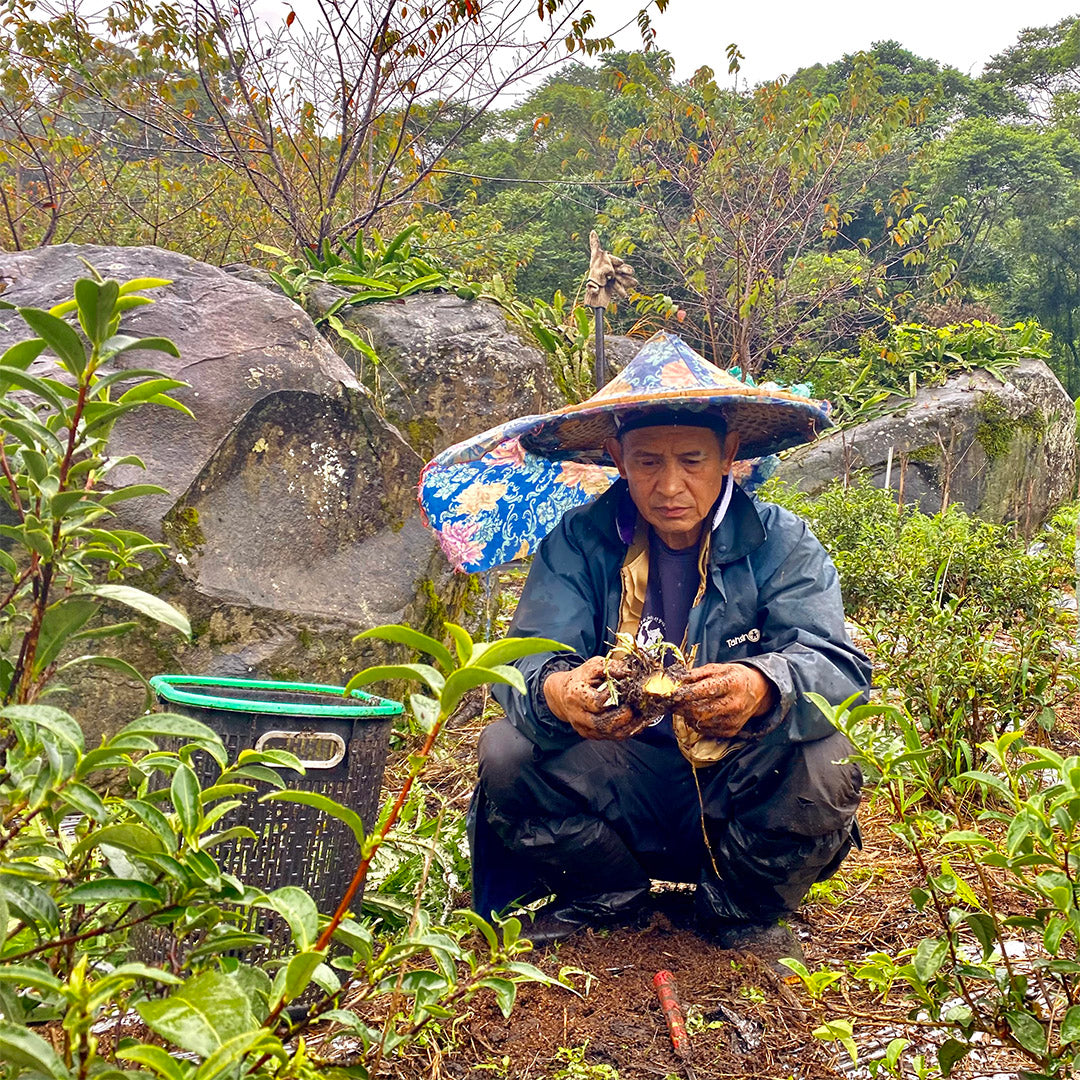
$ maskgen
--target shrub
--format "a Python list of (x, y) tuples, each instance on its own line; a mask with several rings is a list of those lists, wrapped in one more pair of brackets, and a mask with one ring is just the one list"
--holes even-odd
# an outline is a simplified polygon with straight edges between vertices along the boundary
[[(231, 765), (218, 735), (197, 720), (164, 712), (137, 718), (99, 746), (89, 748), (71, 716), (38, 700), (60, 671), (63, 645), (125, 630), (127, 624), (90, 627), (102, 600), (118, 601), (187, 632), (184, 616), (154, 596), (121, 584), (123, 573), (159, 547), (137, 533), (104, 527), (113, 502), (159, 489), (140, 484), (108, 493), (100, 483), (116, 463), (107, 456), (107, 436), (117, 416), (150, 403), (182, 408), (167, 393), (180, 384), (151, 371), (108, 369), (115, 357), (140, 348), (176, 352), (170, 342), (119, 335), (122, 312), (147, 301), (138, 291), (168, 283), (145, 279), (124, 284), (89, 277), (75, 284), (75, 300), (46, 312), (23, 308), (19, 314), (38, 335), (0, 356), (0, 490), (16, 522), (0, 528), (13, 547), (0, 560), (11, 584), (0, 608), (0, 633), (11, 646), (0, 666), (0, 1059), (0, 1080), (28, 1077), (64, 1080), (150, 1075), (172, 1080), (311, 1075), (329, 1065), (297, 1038), (315, 1018), (336, 1023), (323, 1048), (344, 1033), (358, 1046), (349, 1075), (362, 1078), (454, 1015), (458, 1005), (487, 990), (508, 1014), (521, 980), (553, 981), (520, 958), (529, 949), (514, 918), (495, 927), (468, 911), (436, 926), (422, 906), (422, 879), (404, 920), (383, 933), (352, 916), (350, 906), (432, 752), (438, 733), (467, 690), (496, 680), (524, 686), (507, 661), (557, 643), (509, 639), (476, 645), (462, 629), (449, 627), (456, 651), (403, 627), (383, 627), (367, 633), (420, 648), (434, 663), (371, 669), (355, 677), (349, 687), (384, 678), (422, 678), (431, 693), (410, 699), (425, 743), (409, 760), (408, 779), (370, 837), (354, 811), (308, 792), (285, 791), (281, 773), (301, 769), (296, 757), (282, 751), (243, 751)], [(362, 855), (336, 912), (328, 918), (303, 890), (291, 886), (265, 892), (247, 885), (218, 860), (228, 841), (257, 838), (243, 824), (240, 798), (258, 786), (266, 799), (312, 801), (354, 829)], [(253, 915), (272, 911), (288, 926), (288, 939), (278, 956), (257, 960), (267, 941)], [(196, 751), (209, 755), (221, 770), (210, 787), (202, 787), (190, 761)], [(160, 963), (139, 955), (135, 935), (149, 927), (164, 946)], [(54, 355), (58, 376), (31, 376), (25, 369), (48, 347)], [(290, 1020), (289, 1006), (306, 992), (304, 1015)], [(75, 312), (90, 349), (62, 316)]]
[(1062, 645), (1070, 636), (1072, 619), (1056, 597), (1073, 575), (1067, 519), (1056, 519), (1040, 544), (1027, 546), (1011, 528), (974, 519), (956, 507), (930, 517), (913, 508), (898, 508), (890, 494), (862, 479), (846, 489), (838, 482), (813, 499), (771, 480), (762, 493), (803, 515), (833, 558), (841, 579), (846, 610), (868, 642), (875, 661), (875, 683), (887, 700), (901, 704), (917, 721), (935, 746), (934, 774), (942, 778), (979, 765), (981, 744), (1011, 730), (1026, 730), (1034, 721), (1048, 728), (1054, 721), (1054, 706), (1076, 686), (1076, 663)]
[[(875, 783), (875, 798), (888, 801), (894, 816), (893, 830), (914, 854), (922, 881), (912, 892), (912, 903), (936, 924), (933, 934), (896, 955), (876, 951), (846, 976), (883, 999), (899, 991), (912, 1002), (912, 1019), (923, 1017), (946, 1030), (936, 1056), (945, 1076), (983, 1037), (1018, 1052), (1028, 1066), (1022, 1075), (1037, 1080), (1074, 1075), (1080, 1058), (1080, 910), (1075, 883), (1080, 864), (1074, 845), (1080, 825), (1080, 758), (1024, 744), (1022, 732), (1007, 732), (980, 746), (985, 769), (965, 771), (948, 781), (954, 797), (945, 811), (926, 798), (932, 780), (925, 766), (932, 753), (904, 711), (890, 706), (833, 706), (814, 695), (815, 703), (854, 744), (854, 759)], [(905, 1047), (890, 1047), (895, 1060)]]

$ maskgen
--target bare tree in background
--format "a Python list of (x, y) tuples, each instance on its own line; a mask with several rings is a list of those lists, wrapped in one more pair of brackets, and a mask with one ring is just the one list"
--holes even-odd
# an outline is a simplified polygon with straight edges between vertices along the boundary
[[(26, 238), (16, 214), (36, 221), (35, 243), (54, 241), (77, 200), (79, 168), (105, 148), (109, 164), (123, 172), (125, 164), (150, 158), (242, 178), (249, 194), (294, 244), (311, 246), (352, 236), (385, 213), (409, 206), (446, 151), (504, 94), (572, 54), (593, 54), (613, 46), (611, 38), (594, 36), (594, 17), (575, 0), (321, 0), (271, 16), (256, 0), (185, 0), (171, 5), (125, 0), (101, 12), (89, 12), (81, 0), (6, 0), (0, 52), (0, 168), (7, 172), (0, 207), (22, 198), (21, 209), (8, 207), (8, 227), (16, 247)], [(652, 39), (648, 9), (663, 10), (668, 0), (653, 0), (636, 16), (647, 46)], [(107, 176), (108, 167), (98, 163), (96, 177)]]

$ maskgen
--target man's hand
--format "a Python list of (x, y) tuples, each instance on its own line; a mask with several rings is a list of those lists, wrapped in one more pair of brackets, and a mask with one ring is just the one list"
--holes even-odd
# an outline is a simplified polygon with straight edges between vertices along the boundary
[(547, 677), (543, 685), (543, 691), (548, 706), (555, 715), (572, 726), (576, 732), (584, 738), (602, 740), (617, 740), (632, 737), (642, 725), (630, 709), (624, 706), (607, 706), (608, 691), (604, 684), (604, 660), (600, 657), (593, 657), (575, 669), (553, 673)]
[(673, 697), (673, 710), (681, 715), (692, 728), (704, 735), (717, 738), (731, 738), (738, 734), (750, 719), (764, 714), (774, 707), (777, 693), (773, 684), (754, 667), (738, 663), (708, 664), (694, 669), (682, 679), (682, 685)]

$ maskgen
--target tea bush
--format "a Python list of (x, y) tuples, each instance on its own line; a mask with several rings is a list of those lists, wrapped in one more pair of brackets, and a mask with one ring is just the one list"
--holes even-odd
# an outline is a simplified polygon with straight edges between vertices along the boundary
[[(978, 747), (986, 768), (964, 771), (947, 781), (952, 798), (944, 809), (928, 798), (933, 780), (926, 767), (934, 751), (903, 709), (885, 705), (853, 706), (853, 699), (835, 707), (813, 694), (816, 704), (855, 746), (853, 757), (874, 784), (874, 798), (888, 802), (894, 818), (892, 830), (913, 853), (922, 881), (912, 892), (912, 902), (936, 927), (930, 936), (895, 955), (873, 952), (844, 976), (882, 999), (900, 992), (912, 1003), (912, 1019), (929, 1020), (946, 1032), (937, 1050), (938, 1065), (946, 1077), (982, 1037), (1009, 1048), (1025, 1062), (1024, 1077), (1033, 1080), (1072, 1076), (1080, 1062), (1080, 915), (1076, 883), (1080, 865), (1075, 842), (1080, 829), (1080, 756), (1065, 757), (1047, 748), (1027, 745), (1020, 731), (1006, 732)], [(889, 1049), (888, 1074), (902, 1076), (900, 1059), (907, 1041), (895, 1040)], [(807, 982), (837, 974), (792, 968)], [(850, 1038), (852, 1021), (833, 1021), (834, 1029), (843, 1023)]]
[[(171, 342), (119, 334), (123, 312), (151, 301), (140, 293), (169, 283), (147, 278), (121, 284), (94, 276), (75, 283), (73, 300), (48, 311), (24, 308), (17, 313), (35, 334), (0, 355), (0, 491), (14, 523), (0, 526), (9, 547), (0, 553), (0, 637), (6, 646), (0, 670), (0, 1080), (156, 1077), (179, 1080), (312, 1075), (333, 1068), (335, 1039), (346, 1034), (353, 1043), (348, 1076), (374, 1077), (385, 1062), (454, 1017), (456, 1008), (480, 992), (490, 992), (509, 1014), (519, 981), (554, 981), (520, 958), (530, 949), (515, 918), (494, 926), (467, 911), (434, 923), (422, 904), (423, 880), (416, 882), (405, 918), (375, 926), (354, 916), (353, 902), (424, 768), (444, 724), (468, 689), (498, 680), (524, 686), (509, 660), (558, 643), (509, 639), (476, 644), (458, 627), (448, 627), (455, 649), (403, 627), (381, 627), (367, 633), (417, 648), (434, 662), (361, 671), (347, 689), (385, 678), (421, 678), (429, 692), (410, 701), (425, 740), (409, 758), (407, 779), (370, 836), (355, 812), (314, 793), (286, 790), (284, 777), (301, 768), (293, 754), (245, 750), (230, 764), (219, 736), (195, 719), (163, 712), (137, 718), (99, 746), (88, 747), (74, 718), (40, 700), (69, 663), (95, 662), (134, 671), (114, 658), (86, 654), (65, 662), (66, 648), (129, 629), (130, 623), (97, 625), (102, 601), (121, 602), (187, 634), (187, 618), (159, 598), (122, 583), (123, 573), (160, 548), (138, 533), (107, 527), (113, 503), (161, 489), (141, 484), (110, 491), (101, 484), (113, 466), (139, 462), (107, 456), (111, 425), (125, 412), (153, 404), (183, 409), (168, 393), (183, 384), (148, 370), (118, 367), (116, 357), (140, 349), (176, 352)], [(290, 886), (265, 892), (240, 880), (222, 856), (232, 841), (258, 839), (243, 823), (243, 797), (306, 802), (349, 824), (362, 850), (358, 867), (333, 869), (352, 877), (333, 916), (320, 913), (306, 891)], [(273, 912), (289, 930), (278, 954), (266, 959), (260, 912)], [(203, 787), (191, 762), (196, 751), (210, 756), (220, 771)], [(302, 1036), (314, 1019), (335, 1024), (314, 1053)], [(56, 365), (52, 374), (29, 374), (26, 369), (48, 348)], [(84, 337), (63, 317), (75, 313)]]
[(933, 743), (933, 775), (944, 778), (981, 764), (982, 744), (1008, 731), (1053, 725), (1055, 705), (1076, 687), (1076, 661), (1069, 650), (1061, 648), (1073, 634), (1074, 616), (1062, 606), (1060, 588), (1072, 580), (1074, 538), (1064, 514), (1054, 520), (1038, 544), (1028, 545), (1009, 527), (977, 520), (955, 506), (935, 516), (897, 505), (892, 495), (861, 479), (846, 489), (839, 481), (813, 499), (773, 480), (762, 488), (762, 496), (783, 503), (804, 517), (833, 558), (842, 582), (845, 607), (874, 654), (876, 686), (887, 700), (903, 705)]

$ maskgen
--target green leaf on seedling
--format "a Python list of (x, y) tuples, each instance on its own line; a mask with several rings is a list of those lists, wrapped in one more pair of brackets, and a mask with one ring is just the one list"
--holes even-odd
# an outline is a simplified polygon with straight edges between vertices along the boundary
[(932, 980), (948, 955), (948, 942), (944, 940), (927, 939), (920, 942), (917, 948), (912, 962), (916, 976), (924, 983)]
[(119, 295), (119, 284), (112, 279), (100, 283), (88, 278), (82, 278), (75, 283), (74, 294), (77, 305), (79, 322), (89, 340), (96, 344), (105, 340), (115, 313), (115, 305)]
[(430, 733), (438, 720), (440, 707), (438, 701), (418, 693), (414, 693), (409, 696), (410, 707), (422, 730), (426, 733)]
[(508, 979), (496, 977), (489, 977), (480, 980), (478, 985), (486, 987), (494, 991), (497, 1004), (504, 1018), (508, 1018), (511, 1014), (516, 997), (517, 987), (515, 983)]
[(950, 1038), (937, 1050), (937, 1057), (943, 1076), (949, 1077), (953, 1068), (960, 1061), (970, 1052), (971, 1047), (967, 1044), (956, 1039)]
[(400, 680), (412, 681), (421, 680), (436, 694), (441, 694), (445, 681), (444, 677), (435, 667), (425, 664), (414, 663), (397, 665), (381, 665), (368, 668), (355, 675), (348, 683), (345, 689), (346, 696), (356, 689), (377, 682)]
[(300, 888), (293, 886), (285, 886), (270, 893), (256, 902), (256, 906), (272, 909), (284, 918), (289, 926), (294, 944), (298, 950), (307, 950), (314, 944), (318, 934), (318, 910), (312, 898)]
[(152, 289), (162, 288), (172, 283), (172, 279), (165, 279), (150, 277), (144, 277), (131, 279), (123, 283), (119, 287), (119, 296), (126, 296), (132, 293)]
[(92, 600), (75, 598), (65, 598), (47, 608), (41, 626), (37, 652), (35, 658), (35, 671), (41, 672), (54, 661), (70, 637), (81, 629), (98, 611), (99, 605)]
[(20, 308), (19, 313), (32, 330), (39, 336), (72, 374), (81, 377), (86, 364), (86, 356), (85, 349), (76, 331), (62, 319), (43, 310), (34, 308)]
[(9, 910), (9, 914), (36, 928), (44, 928), (48, 931), (54, 931), (59, 925), (60, 916), (58, 907), (50, 895), (39, 886), (21, 877), (5, 872), (0, 872), (0, 893), (5, 894)]
[(154, 833), (142, 825), (129, 823), (111, 825), (92, 831), (77, 844), (73, 851), (75, 857), (102, 845), (112, 846), (134, 854), (161, 853), (165, 850), (164, 845)]
[(1074, 1042), (1080, 1041), (1080, 1005), (1073, 1005), (1065, 1013), (1060, 1025), (1060, 1040), (1063, 1045)]
[(81, 752), (84, 747), (83, 732), (78, 723), (67, 712), (51, 706), (35, 704), (31, 705), (10, 705), (0, 708), (0, 716), (18, 721), (32, 724), (51, 733), (74, 750)]
[(285, 1000), (293, 1000), (305, 990), (312, 980), (314, 974), (325, 958), (325, 952), (307, 951), (297, 953), (291, 958), (286, 969), (284, 984), (284, 992)]
[(468, 691), (482, 685), (494, 683), (509, 684), (523, 694), (526, 690), (524, 678), (516, 668), (506, 665), (489, 668), (469, 665), (456, 671), (448, 678), (440, 696), (441, 709), (448, 714), (453, 710)]
[(853, 1038), (853, 1025), (851, 1021), (839, 1019), (830, 1021), (813, 1030), (813, 1036), (825, 1042), (839, 1042), (846, 1050), (853, 1065), (858, 1065), (858, 1050)]
[(74, 808), (96, 822), (103, 823), (109, 819), (109, 813), (99, 795), (94, 790), (76, 782), (70, 782), (58, 792), (60, 798)]
[(469, 664), (474, 654), (475, 645), (471, 637), (463, 627), (451, 622), (443, 623), (454, 642), (460, 665)]
[(489, 668), (499, 665), (508, 664), (515, 660), (525, 656), (546, 652), (570, 651), (570, 647), (556, 641), (544, 638), (507, 638), (490, 644), (482, 643), (477, 645), (472, 656), (472, 663), (480, 663)]
[(357, 635), (353, 640), (377, 638), (407, 645), (415, 651), (429, 655), (448, 671), (455, 666), (450, 651), (440, 642), (409, 627), (396, 624), (376, 626)]
[(191, 628), (188, 618), (177, 609), (158, 597), (134, 587), (116, 584), (101, 584), (85, 588), (85, 593), (122, 603), (161, 623), (176, 628), (187, 638), (191, 638)]
[(138, 1013), (153, 1032), (182, 1049), (207, 1058), (228, 1040), (257, 1028), (247, 995), (236, 980), (219, 971), (210, 971), (194, 977), (167, 998), (142, 1002), (136, 1005)]
[(200, 787), (197, 777), (189, 765), (181, 762), (174, 772), (170, 788), (170, 796), (184, 832), (188, 838), (194, 838), (197, 834), (202, 816), (200, 802)]
[(195, 1073), (192, 1080), (218, 1080), (222, 1077), (236, 1075), (238, 1066), (248, 1055), (268, 1053), (282, 1061), (287, 1059), (280, 1041), (269, 1030), (257, 1029), (239, 1034), (226, 1041), (205, 1060)]
[(68, 1080), (71, 1074), (53, 1047), (38, 1035), (24, 1027), (0, 1018), (0, 1062), (21, 1072), (26, 1071), (50, 1077), (54, 1080)]
[(161, 903), (163, 898), (160, 890), (149, 884), (135, 879), (122, 879), (111, 877), (105, 877), (79, 885), (66, 893), (65, 901), (71, 904), (122, 903), (144, 902)]
[(128, 1046), (117, 1050), (116, 1057), (123, 1060), (143, 1065), (157, 1073), (164, 1080), (186, 1080), (193, 1068), (189, 1063), (179, 1060), (162, 1048), (146, 1044), (140, 1044), (133, 1046)]
[(259, 801), (280, 801), (306, 805), (319, 810), (345, 823), (351, 830), (359, 846), (364, 844), (364, 825), (358, 813), (328, 797), (311, 791), (283, 790), (269, 793)]
[(1022, 1047), (1032, 1053), (1040, 1056), (1046, 1053), (1046, 1033), (1041, 1023), (1033, 1016), (1027, 1013), (1013, 1011), (1006, 1013), (1006, 1019), (1013, 1034)]
[(39, 338), (33, 338), (16, 343), (5, 350), (0, 356), (0, 367), (8, 367), (25, 370), (41, 353), (45, 347), (45, 342)]

